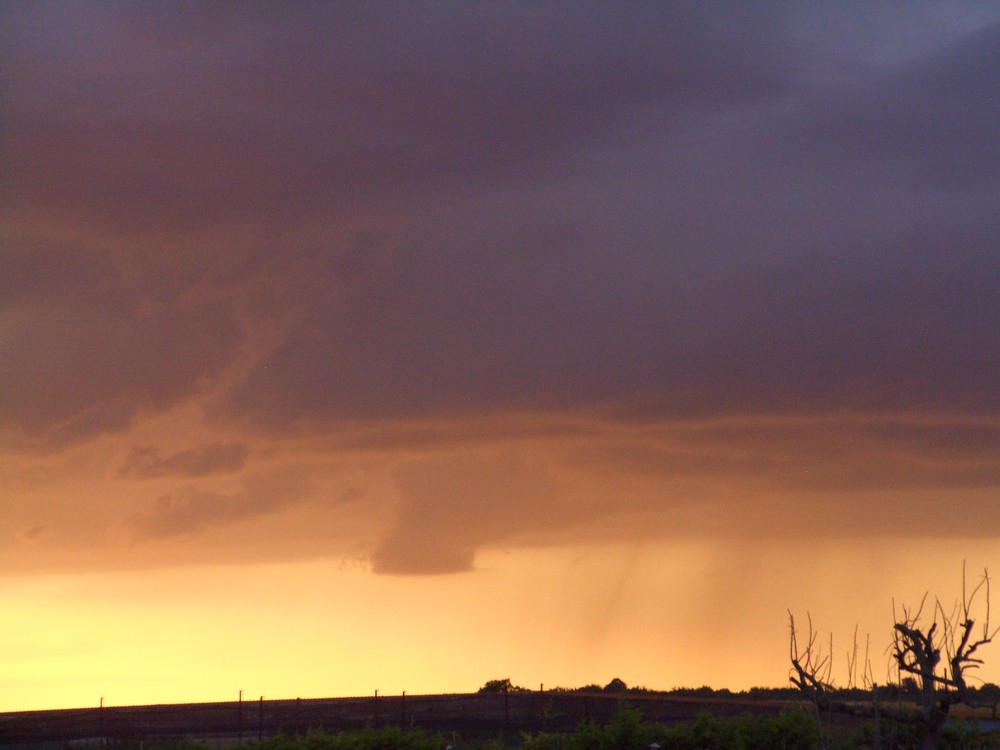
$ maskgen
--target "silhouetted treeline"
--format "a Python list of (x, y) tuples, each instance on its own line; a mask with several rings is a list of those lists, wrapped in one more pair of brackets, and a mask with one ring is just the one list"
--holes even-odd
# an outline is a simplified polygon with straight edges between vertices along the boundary
[[(667, 690), (656, 690), (641, 686), (629, 686), (618, 677), (603, 686), (595, 683), (573, 688), (559, 687), (547, 688), (545, 692), (557, 693), (602, 694), (633, 696), (649, 695), (709, 699), (732, 699), (774, 701), (797, 701), (802, 699), (802, 692), (794, 686), (782, 687), (752, 687), (746, 690), (734, 691), (724, 688), (719, 689), (706, 686), (696, 687), (680, 687)], [(903, 700), (917, 696), (921, 690), (912, 678), (906, 678), (899, 684), (882, 684), (877, 686), (879, 698), (886, 701)], [(970, 700), (977, 705), (994, 706), (1000, 704), (1000, 686), (992, 683), (986, 683), (980, 686), (969, 688)], [(872, 694), (871, 688), (831, 688), (830, 697), (841, 702), (862, 702), (871, 700)], [(531, 692), (530, 688), (514, 685), (509, 678), (489, 680), (478, 690), (479, 694), (514, 692)]]

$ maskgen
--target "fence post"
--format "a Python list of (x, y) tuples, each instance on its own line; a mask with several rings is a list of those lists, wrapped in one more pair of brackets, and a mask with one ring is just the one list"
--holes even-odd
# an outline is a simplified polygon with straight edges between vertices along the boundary
[(504, 726), (505, 730), (509, 730), (510, 726), (509, 707), (509, 682), (504, 684)]

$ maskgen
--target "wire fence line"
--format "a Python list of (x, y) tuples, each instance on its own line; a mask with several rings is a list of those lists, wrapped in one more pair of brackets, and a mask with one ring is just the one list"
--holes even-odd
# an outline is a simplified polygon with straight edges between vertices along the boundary
[(775, 713), (788, 703), (777, 701), (704, 700), (653, 694), (624, 695), (551, 691), (518, 691), (509, 693), (424, 695), (378, 695), (351, 698), (252, 700), (207, 703), (124, 706), (0, 713), (0, 747), (26, 747), (74, 741), (111, 742), (122, 747), (138, 746), (145, 738), (188, 737), (245, 741), (260, 739), (278, 734), (298, 735), (317, 728), (331, 732), (369, 727), (417, 727), (430, 731), (485, 734), (508, 730), (535, 732), (573, 729), (586, 720), (605, 723), (613, 718), (624, 700), (650, 720), (665, 723), (687, 721), (706, 709), (717, 715), (735, 715), (749, 711)]

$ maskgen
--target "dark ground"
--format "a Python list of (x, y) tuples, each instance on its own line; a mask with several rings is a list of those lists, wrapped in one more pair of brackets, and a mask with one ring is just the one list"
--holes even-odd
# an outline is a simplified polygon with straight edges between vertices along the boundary
[(408, 696), (404, 695), (325, 699), (301, 699), (92, 708), (0, 713), (0, 747), (62, 746), (66, 742), (110, 740), (127, 747), (139, 746), (139, 740), (168, 737), (191, 737), (209, 739), (255, 740), (280, 732), (293, 736), (317, 728), (330, 732), (367, 727), (419, 727), (432, 732), (459, 732), (484, 736), (504, 731), (529, 732), (571, 730), (587, 719), (603, 724), (612, 719), (624, 701), (641, 712), (647, 720), (665, 724), (689, 721), (705, 710), (721, 718), (749, 712), (775, 714), (792, 704), (788, 701), (729, 698), (685, 697), (655, 693), (616, 695), (604, 693), (520, 691), (511, 693)]

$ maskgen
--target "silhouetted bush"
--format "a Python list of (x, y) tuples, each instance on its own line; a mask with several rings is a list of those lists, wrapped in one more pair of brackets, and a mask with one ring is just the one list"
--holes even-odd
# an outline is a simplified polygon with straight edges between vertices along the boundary
[(419, 729), (401, 729), (393, 727), (377, 728), (330, 733), (320, 730), (313, 730), (301, 737), (292, 738), (279, 733), (273, 737), (249, 744), (255, 750), (442, 750), (447, 744), (440, 735), (428, 733)]
[(522, 747), (526, 750), (647, 750), (653, 742), (664, 750), (812, 750), (817, 743), (815, 720), (802, 711), (792, 710), (773, 716), (746, 714), (730, 719), (720, 719), (709, 713), (700, 714), (695, 721), (673, 726), (644, 721), (639, 711), (624, 704), (613, 720), (603, 727), (587, 721), (574, 733), (540, 733), (522, 736)]
[(513, 685), (509, 678), (495, 679), (487, 681), (477, 692), (480, 694), (492, 694), (512, 692), (524, 692), (528, 690), (524, 687)]

